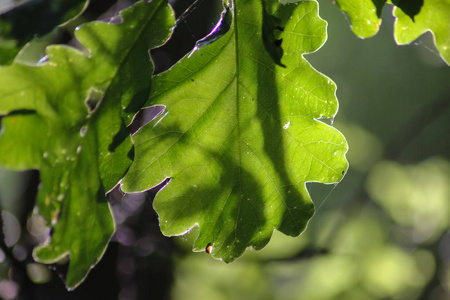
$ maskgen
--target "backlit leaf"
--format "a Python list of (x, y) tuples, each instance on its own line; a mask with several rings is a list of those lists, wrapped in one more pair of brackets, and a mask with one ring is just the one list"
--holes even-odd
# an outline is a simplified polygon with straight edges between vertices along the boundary
[(395, 41), (400, 45), (408, 44), (419, 38), (424, 33), (428, 31), (432, 33), (434, 42), (443, 60), (450, 66), (450, 0), (426, 0), (419, 13), (415, 16), (414, 21), (400, 9), (396, 8), (394, 10), (394, 15), (396, 18), (394, 28), (394, 33)]
[(351, 26), (353, 31), (358, 37), (363, 38), (368, 38), (374, 36), (378, 31), (382, 21), (381, 18), (381, 12), (386, 1), (384, 0), (335, 0), (341, 10), (348, 14), (351, 21)]
[(41, 183), (37, 203), (38, 212), (53, 226), (53, 233), (49, 241), (34, 250), (34, 259), (44, 263), (53, 263), (68, 255), (70, 259), (69, 269), (66, 280), (67, 287), (71, 289), (77, 286), (101, 257), (114, 231), (114, 224), (105, 193), (112, 189), (122, 177), (131, 163), (130, 153), (132, 146), (126, 127), (134, 114), (148, 98), (150, 79), (154, 69), (147, 51), (161, 44), (167, 39), (174, 21), (172, 13), (165, 0), (155, 0), (150, 4), (140, 2), (121, 13), (121, 24), (110, 24), (103, 22), (93, 22), (85, 24), (76, 31), (76, 37), (83, 46), (82, 51), (67, 46), (55, 45), (47, 48), (48, 61), (34, 66), (29, 66), (18, 63), (0, 69), (0, 115), (4, 115), (1, 125), (0, 148), (0, 165), (14, 169), (40, 169)]
[[(322, 118), (334, 118), (338, 108), (333, 82), (312, 68), (302, 55), (318, 50), (326, 39), (326, 22), (319, 18), (317, 1), (309, 1), (283, 5), (276, 1), (252, 1), (236, 0), (228, 7), (233, 15), (231, 27), (227, 34), (183, 59), (171, 69), (155, 77), (152, 83), (148, 105), (165, 105), (166, 111), (158, 120), (143, 127), (132, 138), (136, 148), (136, 158), (122, 182), (122, 189), (127, 192), (144, 191), (171, 177), (170, 183), (156, 197), (154, 207), (159, 214), (161, 230), (166, 235), (181, 235), (195, 226), (199, 227), (200, 233), (194, 244), (194, 251), (212, 251), (212, 256), (230, 262), (242, 254), (247, 247), (262, 249), (268, 242), (275, 228), (290, 236), (299, 236), (315, 211), (304, 183), (312, 181), (327, 183), (339, 182), (347, 168), (346, 154), (347, 144), (343, 136), (334, 128), (318, 120)], [(283, 51), (276, 54), (268, 52), (270, 37), (277, 48), (282, 47)], [(278, 22), (264, 22), (265, 17)], [(281, 52), (281, 65), (278, 61)]]

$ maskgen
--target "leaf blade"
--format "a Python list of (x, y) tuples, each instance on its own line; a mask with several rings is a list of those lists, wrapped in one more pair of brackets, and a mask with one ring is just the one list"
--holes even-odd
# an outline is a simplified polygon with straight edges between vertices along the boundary
[(68, 46), (54, 45), (47, 48), (48, 62), (34, 66), (28, 66), (17, 63), (0, 69), (0, 114), (5, 115), (2, 119), (2, 130), (0, 140), (0, 165), (16, 169), (36, 168), (41, 171), (42, 186), (38, 194), (37, 209), (53, 229), (51, 240), (36, 248), (33, 254), (36, 261), (52, 263), (69, 254), (70, 260), (66, 283), (68, 289), (73, 289), (81, 283), (103, 254), (114, 231), (114, 222), (105, 193), (112, 189), (122, 177), (131, 163), (132, 144), (126, 129), (132, 114), (140, 108), (147, 97), (149, 84), (153, 70), (148, 51), (164, 42), (168, 37), (174, 22), (173, 14), (166, 1), (156, 0), (151, 3), (139, 2), (121, 13), (122, 22), (118, 24), (109, 24), (102, 22), (91, 22), (80, 27), (75, 34), (84, 47), (85, 53)]
[(335, 0), (341, 10), (346, 13), (347, 13), (351, 21), (351, 27), (354, 34), (361, 38), (369, 38), (377, 34), (382, 22), (381, 17), (381, 13), (386, 0), (358, 0), (354, 1), (342, 0)]
[(317, 50), (326, 39), (325, 22), (317, 16), (317, 2), (310, 2), (281, 6), (276, 1), (268, 2), (268, 11), (280, 18), (284, 26), (282, 37), (284, 53), (282, 62), (288, 68), (279, 67), (266, 50), (267, 41), (262, 38), (263, 14), (262, 3), (235, 1), (234, 22), (229, 32), (220, 39), (181, 61), (170, 70), (155, 77), (147, 105), (164, 104), (167, 110), (165, 117), (154, 124), (148, 124), (133, 136), (136, 149), (136, 159), (122, 182), (122, 189), (127, 192), (146, 190), (169, 177), (172, 181), (155, 197), (154, 208), (159, 213), (161, 230), (166, 235), (180, 235), (198, 225), (200, 232), (193, 249), (202, 252), (209, 244), (213, 245), (213, 256), (228, 262), (241, 255), (248, 246), (260, 250), (269, 240), (274, 228), (292, 236), (300, 235), (315, 210), (305, 187), (305, 181), (337, 182), (348, 167), (344, 155), (348, 147), (340, 132), (314, 119), (324, 117), (334, 117), (337, 111), (334, 83), (313, 69), (301, 55)]
[(393, 14), (395, 16), (394, 29), (394, 39), (398, 45), (402, 45), (409, 44), (415, 40), (424, 33), (428, 31), (432, 33), (434, 43), (440, 54), (440, 55), (447, 65), (450, 65), (450, 29), (448, 25), (450, 18), (450, 1), (447, 0), (443, 1), (425, 1), (419, 13), (414, 17), (414, 21), (405, 13), (397, 7), (394, 9)]

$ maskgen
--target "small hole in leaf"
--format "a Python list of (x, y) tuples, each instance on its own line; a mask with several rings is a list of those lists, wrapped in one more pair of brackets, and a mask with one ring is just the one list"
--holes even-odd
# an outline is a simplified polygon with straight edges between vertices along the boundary
[(159, 116), (164, 112), (166, 107), (163, 105), (153, 105), (155, 106), (148, 107), (143, 109), (136, 114), (128, 128), (131, 134), (135, 134), (138, 130)]
[(91, 87), (89, 91), (89, 93), (88, 97), (85, 101), (86, 106), (87, 106), (90, 113), (94, 112), (102, 100), (104, 95), (104, 91), (95, 87)]

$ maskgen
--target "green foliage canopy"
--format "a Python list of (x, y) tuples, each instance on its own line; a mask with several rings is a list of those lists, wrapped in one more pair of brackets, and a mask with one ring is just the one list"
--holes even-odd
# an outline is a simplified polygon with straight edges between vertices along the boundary
[[(69, 289), (75, 289), (101, 257), (114, 231), (114, 223), (105, 195), (122, 179), (121, 188), (129, 193), (148, 190), (167, 178), (172, 180), (157, 196), (153, 205), (159, 215), (162, 232), (166, 235), (180, 235), (197, 226), (200, 232), (193, 249), (201, 252), (211, 243), (213, 256), (229, 262), (241, 255), (248, 246), (259, 250), (266, 245), (275, 229), (295, 237), (304, 230), (314, 210), (305, 182), (334, 183), (340, 181), (348, 166), (345, 156), (348, 148), (344, 136), (320, 119), (334, 118), (338, 108), (334, 83), (314, 69), (302, 56), (319, 49), (326, 39), (326, 22), (319, 18), (317, 1), (282, 4), (275, 0), (257, 1), (225, 1), (221, 22), (217, 27), (227, 34), (212, 32), (209, 40), (166, 72), (152, 78), (153, 68), (148, 52), (166, 41), (174, 24), (174, 16), (166, 1), (155, 0), (150, 3), (139, 2), (121, 13), (119, 24), (92, 22), (79, 27), (75, 34), (82, 50), (60, 45), (47, 47), (48, 61), (31, 66), (17, 62), (0, 69), (0, 114), (2, 118), (0, 137), (0, 165), (14, 169), (39, 169), (42, 182), (37, 201), (37, 209), (53, 229), (51, 239), (34, 250), (34, 259), (44, 263), (55, 263), (69, 254), (70, 262), (66, 284)], [(450, 5), (448, 0), (437, 3), (428, 2), (413, 13), (395, 1), (395, 38), (398, 44), (410, 43), (426, 30), (433, 31), (439, 51), (446, 62), (450, 61), (448, 49), (450, 37), (448, 24)], [(380, 15), (385, 1), (338, 1), (340, 8), (350, 15), (354, 32), (361, 37), (374, 36), (381, 23)], [(146, 125), (131, 137), (126, 128), (141, 107), (164, 104), (166, 110), (159, 120)]]
[(125, 129), (142, 105), (164, 104), (170, 114), (153, 127), (149, 123), (132, 138), (136, 148), (136, 158), (122, 184), (124, 191), (133, 192), (149, 189), (168, 176), (173, 180), (155, 202), (155, 207), (160, 215), (162, 231), (168, 235), (180, 234), (196, 225), (200, 225), (201, 233), (194, 246), (201, 251), (211, 242), (214, 246), (214, 256), (230, 262), (250, 246), (260, 249), (268, 242), (274, 227), (289, 235), (300, 235), (313, 213), (313, 206), (305, 186), (306, 181), (338, 182), (348, 166), (344, 156), (347, 149), (346, 141), (338, 131), (315, 119), (333, 118), (337, 111), (334, 83), (314, 70), (301, 55), (319, 49), (326, 39), (325, 22), (318, 17), (317, 2), (308, 2), (284, 6), (275, 1), (248, 3), (238, 1), (228, 4), (223, 26), (231, 26), (229, 32), (217, 42), (205, 47), (151, 82), (152, 66), (147, 52), (166, 40), (173, 22), (173, 14), (164, 1), (154, 1), (150, 4), (141, 2), (121, 13), (121, 24), (89, 23), (77, 29), (76, 37), (83, 46), (83, 52), (66, 46), (55, 45), (47, 48), (48, 61), (32, 66), (16, 63), (1, 69), (0, 112), (3, 116), (0, 144), (3, 154), (0, 163), (6, 167), (17, 169), (35, 168), (40, 170), (42, 183), (37, 202), (38, 212), (53, 226), (53, 233), (49, 241), (35, 249), (34, 256), (38, 262), (53, 263), (69, 254), (70, 265), (66, 283), (69, 289), (76, 287), (100, 258), (114, 230), (113, 220), (105, 196), (124, 175), (131, 163), (131, 140)]

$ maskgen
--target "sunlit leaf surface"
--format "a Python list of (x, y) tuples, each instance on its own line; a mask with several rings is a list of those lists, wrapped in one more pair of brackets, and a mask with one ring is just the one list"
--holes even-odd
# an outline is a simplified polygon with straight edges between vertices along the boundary
[[(302, 55), (316, 50), (326, 41), (326, 23), (318, 17), (318, 4), (314, 0), (281, 6), (278, 1), (265, 1), (266, 7), (262, 7), (260, 1), (237, 0), (229, 9), (233, 16), (229, 32), (217, 41), (186, 57), (170, 70), (155, 77), (152, 83), (148, 105), (166, 105), (166, 111), (158, 120), (143, 127), (132, 138), (136, 148), (136, 157), (122, 184), (123, 191), (132, 192), (147, 190), (167, 178), (171, 178), (170, 182), (156, 197), (154, 207), (159, 214), (161, 230), (167, 235), (180, 235), (197, 225), (201, 229), (193, 250), (204, 251), (207, 247), (214, 257), (230, 262), (242, 254), (248, 246), (259, 250), (267, 244), (275, 228), (288, 235), (297, 236), (303, 231), (314, 212), (314, 208), (304, 183), (310, 181), (332, 183), (340, 180), (347, 168), (346, 158), (347, 144), (343, 136), (335, 129), (316, 119), (334, 117), (338, 108), (333, 82), (313, 69)], [(268, 51), (270, 37), (276, 47), (282, 46), (281, 67), (277, 60), (279, 53)], [(263, 22), (267, 17), (280, 22)]]
[[(424, 33), (428, 31), (432, 33), (435, 44), (443, 60), (450, 66), (450, 28), (449, 24), (450, 16), (450, 0), (431, 0), (427, 1), (419, 0), (404, 1), (398, 0), (393, 0), (388, 2), (395, 5), (393, 13), (396, 18), (394, 26), (394, 38), (398, 45), (402, 45), (409, 44), (418, 38)], [(339, 7), (343, 12), (347, 13), (351, 21), (351, 28), (356, 35), (361, 38), (368, 38), (374, 36), (378, 31), (381, 24), (381, 16), (386, 0), (335, 0)]]
[(374, 36), (378, 31), (382, 21), (381, 18), (381, 12), (385, 2), (385, 0), (336, 0), (336, 3), (343, 12), (347, 13), (350, 19), (353, 32), (360, 38), (368, 38)]
[(394, 28), (394, 33), (395, 41), (400, 45), (409, 44), (415, 40), (424, 33), (428, 31), (432, 33), (434, 42), (443, 60), (450, 66), (450, 0), (426, 0), (419, 13), (415, 16), (414, 21), (400, 9), (396, 8), (394, 10), (394, 15), (396, 18)]
[(71, 47), (58, 45), (47, 48), (48, 61), (32, 67), (16, 63), (0, 69), (0, 114), (4, 115), (1, 125), (0, 150), (0, 165), (14, 169), (40, 169), (41, 183), (37, 203), (38, 211), (54, 229), (50, 241), (35, 249), (33, 258), (42, 263), (54, 263), (69, 254), (70, 262), (66, 283), (69, 289), (76, 287), (101, 257), (114, 230), (114, 224), (105, 193), (113, 188), (124, 174), (131, 162), (130, 153), (132, 146), (126, 127), (134, 114), (147, 99), (150, 80), (153, 69), (148, 50), (162, 44), (168, 37), (173, 21), (172, 13), (165, 1), (154, 1), (150, 4), (141, 2), (121, 13), (121, 24), (110, 24), (102, 22), (87, 23), (76, 31), (77, 40), (83, 45), (82, 52)]

